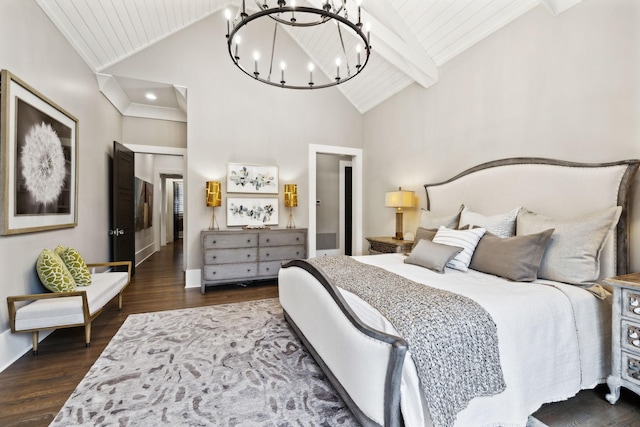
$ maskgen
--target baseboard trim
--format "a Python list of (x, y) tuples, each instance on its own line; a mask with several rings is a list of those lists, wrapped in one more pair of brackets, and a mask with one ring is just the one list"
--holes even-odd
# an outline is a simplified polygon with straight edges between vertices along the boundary
[[(0, 372), (4, 371), (7, 368), (26, 353), (32, 350), (31, 333), (20, 333), (14, 334), (9, 330), (8, 330), (0, 334)], [(39, 343), (54, 331), (53, 330), (46, 330), (39, 333)]]

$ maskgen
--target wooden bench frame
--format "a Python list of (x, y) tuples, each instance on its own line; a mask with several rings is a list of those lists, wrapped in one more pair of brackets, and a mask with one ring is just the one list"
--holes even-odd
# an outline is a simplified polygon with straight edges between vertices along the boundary
[[(71, 292), (64, 292), (32, 294), (7, 297), (11, 333), (22, 332), (32, 332), (32, 346), (34, 356), (38, 353), (39, 330), (43, 330), (74, 327), (85, 326), (85, 342), (87, 347), (90, 346), (91, 332), (91, 327), (92, 321), (104, 310), (104, 305), (98, 309), (91, 316), (89, 309), (88, 299), (85, 290), (78, 290)], [(76, 297), (78, 296), (82, 297), (82, 302), (84, 322), (75, 324), (56, 326), (34, 329), (27, 329), (16, 331), (15, 326), (17, 309), (16, 302), (25, 301), (32, 301), (46, 299)], [(127, 283), (122, 288), (118, 294), (118, 309), (122, 310), (123, 293), (130, 283), (132, 265), (131, 261), (116, 261), (110, 262), (87, 264), (87, 268), (102, 267), (109, 267), (126, 266), (128, 275)], [(113, 300), (112, 298), (107, 303)]]

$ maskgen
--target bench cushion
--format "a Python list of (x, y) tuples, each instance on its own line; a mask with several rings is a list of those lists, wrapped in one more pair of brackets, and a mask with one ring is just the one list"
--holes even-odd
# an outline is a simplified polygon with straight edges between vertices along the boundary
[[(82, 300), (80, 296), (71, 297), (44, 299), (35, 301), (17, 309), (15, 320), (15, 331), (52, 328), (71, 325), (84, 324), (82, 305)], [(91, 274), (92, 285), (81, 289), (87, 294), (90, 316), (99, 310), (118, 294), (128, 282), (128, 272), (108, 272)]]

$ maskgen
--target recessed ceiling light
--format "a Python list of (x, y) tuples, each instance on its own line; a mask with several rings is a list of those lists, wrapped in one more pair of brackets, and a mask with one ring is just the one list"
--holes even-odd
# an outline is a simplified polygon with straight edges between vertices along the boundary
[(147, 93), (146, 96), (147, 99), (152, 100), (156, 100), (157, 98), (157, 96), (155, 94), (151, 93)]

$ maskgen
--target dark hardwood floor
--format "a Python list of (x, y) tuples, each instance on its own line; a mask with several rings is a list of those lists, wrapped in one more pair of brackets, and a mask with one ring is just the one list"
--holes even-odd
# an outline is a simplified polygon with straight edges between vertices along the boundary
[[(84, 347), (84, 328), (58, 329), (41, 343), (38, 357), (29, 352), (0, 374), (0, 426), (47, 426), (84, 376), (129, 314), (236, 302), (277, 297), (277, 285), (271, 281), (246, 287), (238, 286), (210, 287), (203, 296), (198, 288), (185, 289), (182, 259), (182, 245), (178, 242), (167, 246), (140, 265), (130, 285), (125, 292), (123, 310), (118, 312), (117, 302), (112, 301), (94, 322), (92, 330), (92, 342), (89, 348)], [(608, 390), (604, 385), (592, 390), (585, 390), (567, 401), (544, 405), (535, 415), (538, 419), (552, 427), (602, 427), (606, 426), (625, 427), (640, 426), (640, 398), (623, 388), (621, 400), (615, 405), (610, 405), (604, 397)]]

